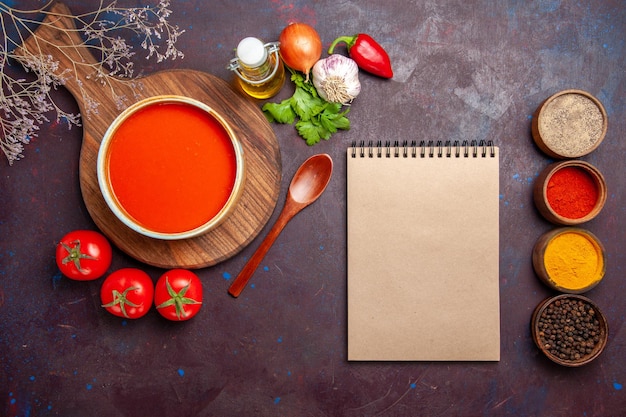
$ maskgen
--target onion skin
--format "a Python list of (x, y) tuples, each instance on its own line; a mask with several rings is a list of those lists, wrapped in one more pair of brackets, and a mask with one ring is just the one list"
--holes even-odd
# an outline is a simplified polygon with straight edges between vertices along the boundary
[(279, 37), (280, 47), (280, 55), (284, 63), (290, 68), (304, 73), (307, 81), (312, 67), (320, 58), (322, 53), (322, 44), (321, 39), (317, 31), (311, 26), (305, 23), (300, 23), (296, 22), (290, 24), (283, 29)]

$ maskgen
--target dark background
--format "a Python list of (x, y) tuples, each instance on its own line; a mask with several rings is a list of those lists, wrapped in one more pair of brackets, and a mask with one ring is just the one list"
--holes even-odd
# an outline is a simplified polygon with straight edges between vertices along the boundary
[[(55, 243), (69, 230), (95, 228), (82, 201), (77, 177), (82, 130), (55, 123), (46, 124), (24, 151), (25, 158), (11, 166), (0, 162), (0, 415), (15, 416), (368, 416), (626, 416), (624, 237), (624, 171), (626, 12), (623, 1), (385, 1), (267, 1), (175, 1), (169, 20), (186, 31), (177, 44), (186, 58), (155, 65), (137, 50), (136, 68), (145, 74), (168, 68), (192, 68), (232, 80), (232, 74), (225, 68), (240, 38), (251, 35), (272, 42), (288, 22), (299, 19), (316, 27), (326, 48), (336, 36), (368, 32), (388, 50), (396, 75), (388, 81), (361, 73), (362, 92), (351, 108), (352, 129), (309, 148), (291, 126), (274, 125), (282, 157), (282, 188), (272, 222), (282, 207), (288, 184), (299, 163), (314, 153), (330, 153), (336, 169), (326, 193), (287, 226), (239, 300), (225, 292), (269, 228), (239, 254), (221, 264), (196, 271), (204, 283), (205, 303), (199, 316), (184, 324), (166, 322), (154, 311), (138, 321), (123, 321), (99, 308), (99, 282), (73, 282), (61, 276), (54, 262)], [(501, 361), (497, 363), (347, 363), (346, 358), (346, 220), (345, 150), (353, 140), (492, 140), (501, 148), (500, 214)], [(609, 191), (605, 208), (596, 219), (583, 226), (598, 236), (607, 250), (607, 269), (604, 281), (587, 294), (607, 315), (611, 332), (606, 350), (595, 362), (578, 369), (562, 368), (540, 355), (530, 336), (529, 323), (534, 306), (553, 293), (539, 281), (532, 270), (531, 251), (539, 235), (555, 227), (541, 218), (531, 199), (535, 176), (551, 161), (534, 145), (530, 133), (531, 115), (539, 104), (553, 93), (570, 88), (587, 90), (603, 102), (609, 117), (609, 131), (600, 148), (584, 158), (605, 174)], [(124, 267), (142, 267), (156, 280), (163, 270), (143, 265), (115, 250), (111, 271)], [(66, 1), (76, 15), (96, 9), (99, 1)], [(72, 97), (62, 89), (53, 96), (71, 110), (78, 111)], [(141, 2), (123, 0), (119, 6), (138, 6)], [(274, 101), (290, 96), (288, 85)], [(27, 7), (39, 7), (43, 2), (21, 2)]]

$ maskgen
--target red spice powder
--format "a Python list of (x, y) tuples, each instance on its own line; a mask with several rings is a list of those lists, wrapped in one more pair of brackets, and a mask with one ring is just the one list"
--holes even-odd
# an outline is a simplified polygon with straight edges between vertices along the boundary
[(566, 218), (573, 219), (582, 218), (591, 212), (595, 206), (598, 199), (599, 192), (596, 184), (593, 178), (584, 170), (574, 166), (567, 166), (553, 173), (548, 182), (546, 192), (548, 203), (553, 210), (558, 214)]

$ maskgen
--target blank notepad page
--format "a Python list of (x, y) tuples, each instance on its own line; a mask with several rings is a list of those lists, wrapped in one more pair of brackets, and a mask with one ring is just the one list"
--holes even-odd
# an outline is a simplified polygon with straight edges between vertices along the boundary
[(347, 188), (348, 360), (402, 361), (406, 360), (459, 361), (498, 361), (500, 356), (499, 256), (499, 149), (491, 144), (453, 144), (442, 145), (360, 146), (349, 148), (347, 154)]

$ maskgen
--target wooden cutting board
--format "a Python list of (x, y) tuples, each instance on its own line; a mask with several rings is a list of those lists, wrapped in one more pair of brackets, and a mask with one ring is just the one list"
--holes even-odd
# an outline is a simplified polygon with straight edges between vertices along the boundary
[[(255, 238), (269, 219), (276, 205), (281, 183), (281, 162), (279, 145), (271, 127), (256, 104), (239, 95), (224, 81), (207, 73), (190, 70), (163, 71), (133, 80), (108, 77), (105, 84), (95, 77), (94, 68), (99, 64), (77, 34), (69, 8), (58, 2), (49, 9), (54, 15), (48, 15), (44, 22), (16, 53), (27, 60), (28, 55), (51, 56), (59, 63), (58, 75), (68, 68), (73, 72), (66, 77), (65, 86), (78, 102), (82, 117), (83, 131), (79, 176), (82, 195), (89, 213), (98, 227), (120, 249), (137, 260), (162, 268), (199, 268), (213, 265), (235, 255)], [(131, 230), (115, 217), (106, 204), (98, 186), (96, 161), (100, 142), (109, 125), (125, 108), (138, 101), (155, 95), (179, 95), (199, 100), (216, 110), (231, 127), (242, 143), (245, 158), (246, 176), (244, 190), (234, 211), (219, 227), (201, 236), (185, 240), (167, 241), (149, 238)], [(120, 96), (126, 98), (122, 105), (118, 104)], [(99, 104), (94, 110), (91, 100)]]

